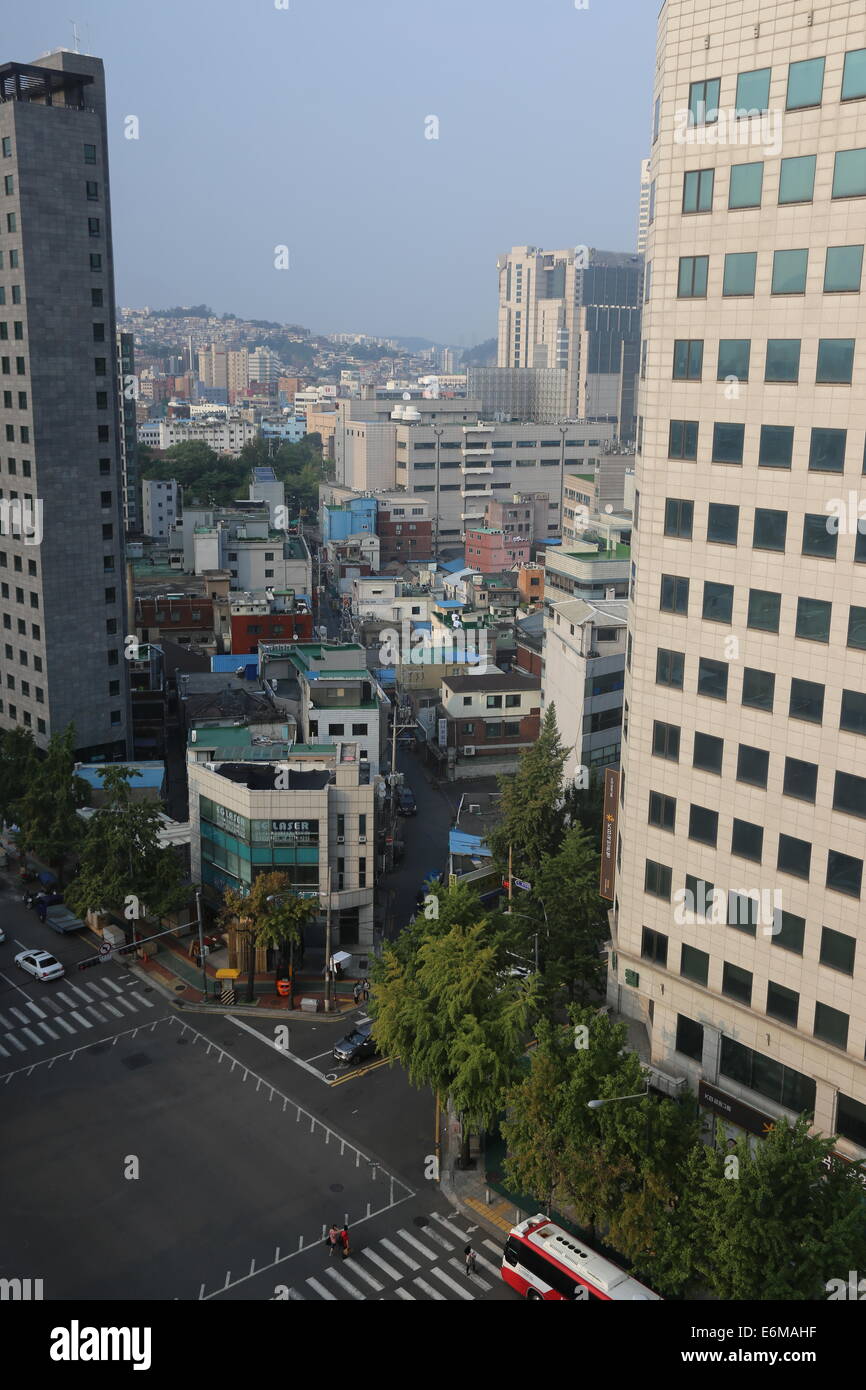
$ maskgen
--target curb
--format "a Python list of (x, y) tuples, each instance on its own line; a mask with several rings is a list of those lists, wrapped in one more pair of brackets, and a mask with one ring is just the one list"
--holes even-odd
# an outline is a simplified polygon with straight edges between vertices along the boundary
[(236, 1015), (276, 1020), (291, 1019), (295, 1021), (343, 1023), (347, 1012), (339, 1010), (327, 1014), (296, 1010), (271, 1010), (252, 1005), (228, 1005), (183, 999), (164, 982), (136, 965), (130, 963), (126, 967), (135, 977), (155, 990), (180, 1012), (194, 1012), (206, 1015)]

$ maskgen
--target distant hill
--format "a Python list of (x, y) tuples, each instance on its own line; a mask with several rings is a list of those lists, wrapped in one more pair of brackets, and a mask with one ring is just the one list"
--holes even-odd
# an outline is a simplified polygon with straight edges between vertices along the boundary
[(496, 366), (497, 358), (497, 338), (492, 338), (462, 352), (461, 365), (466, 366), (489, 367)]

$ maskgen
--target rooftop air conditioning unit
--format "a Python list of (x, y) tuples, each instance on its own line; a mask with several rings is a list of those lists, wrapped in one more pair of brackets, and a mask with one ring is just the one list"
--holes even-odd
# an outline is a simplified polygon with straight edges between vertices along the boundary
[(470, 756), (474, 756), (476, 752), (476, 748), (473, 746), (464, 746), (462, 750), (463, 755), (468, 757)]

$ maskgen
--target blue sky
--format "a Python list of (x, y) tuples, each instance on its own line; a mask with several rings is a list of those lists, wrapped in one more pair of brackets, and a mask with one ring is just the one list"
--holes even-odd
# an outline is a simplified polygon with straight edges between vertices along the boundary
[[(316, 331), (411, 335), (467, 345), (496, 334), (496, 256), (515, 243), (557, 247), (583, 243), (623, 251), (635, 245), (640, 162), (648, 152), (657, 6), (654, 0), (593, 0), (581, 11), (569, 0), (286, 0), (204, 0), (40, 0), (39, 6), (15, 6), (1, 61), (32, 61), (47, 50), (73, 44), (69, 14), (79, 21), (82, 50), (102, 56), (107, 69), (116, 278), (119, 303), (140, 306), (208, 302), (215, 310), (302, 324)], [(139, 117), (140, 139), (124, 139), (124, 117)], [(274, 247), (289, 247), (289, 270), (274, 269)], [(425, 139), (426, 117), (438, 117), (438, 139)]]

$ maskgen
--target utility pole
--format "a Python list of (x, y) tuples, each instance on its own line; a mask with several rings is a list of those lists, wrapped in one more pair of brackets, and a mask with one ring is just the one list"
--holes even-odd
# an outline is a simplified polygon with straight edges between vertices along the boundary
[(439, 553), (439, 527), (440, 505), (440, 442), (444, 427), (436, 424), (433, 428), (436, 441), (435, 466), (435, 512), (434, 525), (435, 529), (434, 540), (434, 562), (438, 567)]
[(508, 891), (509, 913), (510, 915), (513, 896), (512, 858), (512, 846), (509, 844), (508, 871)]
[(202, 890), (200, 885), (195, 892), (198, 924), (199, 952), (199, 961), (202, 972), (202, 990), (204, 998), (207, 999), (208, 993), (206, 967), (204, 950), (203, 931), (202, 896)]
[(331, 965), (332, 945), (332, 903), (333, 871), (329, 863), (328, 874), (328, 888), (326, 910), (325, 972), (325, 1013), (330, 1013), (332, 1000), (332, 969)]

